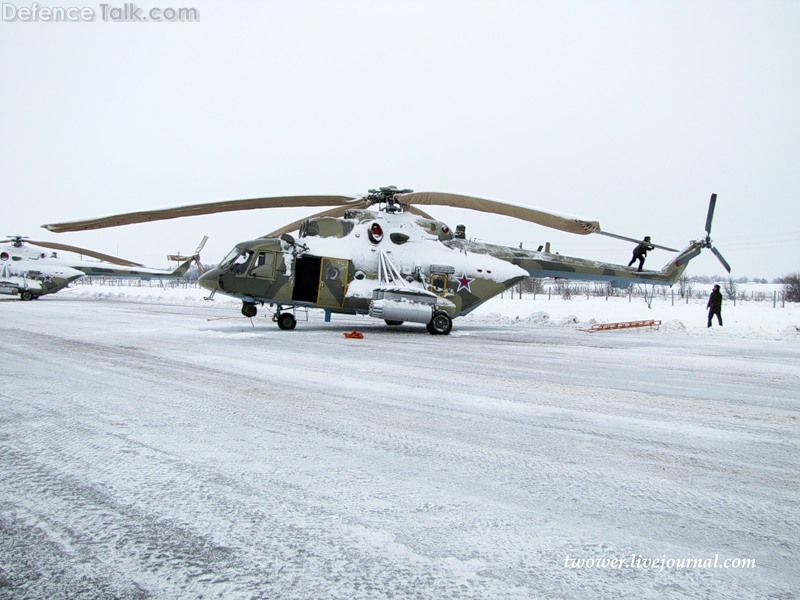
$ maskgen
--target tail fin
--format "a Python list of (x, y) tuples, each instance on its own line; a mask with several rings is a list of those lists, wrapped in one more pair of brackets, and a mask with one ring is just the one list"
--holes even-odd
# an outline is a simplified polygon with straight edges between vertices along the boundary
[(678, 281), (691, 260), (699, 255), (704, 246), (704, 239), (692, 242), (676, 257), (669, 262), (660, 272), (661, 275), (672, 283), (674, 283)]
[(185, 275), (188, 271), (192, 264), (195, 260), (195, 257), (191, 257), (182, 263), (174, 270), (170, 272), (168, 276), (173, 277), (181, 277)]

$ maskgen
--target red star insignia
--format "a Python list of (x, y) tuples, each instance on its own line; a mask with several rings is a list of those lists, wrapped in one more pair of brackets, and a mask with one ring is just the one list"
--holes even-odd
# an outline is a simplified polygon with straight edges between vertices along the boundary
[(467, 277), (465, 273), (464, 273), (461, 278), (458, 278), (459, 285), (457, 291), (462, 291), (460, 290), (465, 289), (471, 293), (470, 284), (476, 279)]

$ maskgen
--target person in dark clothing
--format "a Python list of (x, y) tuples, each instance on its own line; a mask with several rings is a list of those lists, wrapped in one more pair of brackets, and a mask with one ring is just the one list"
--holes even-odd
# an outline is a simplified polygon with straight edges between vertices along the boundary
[(647, 251), (655, 249), (654, 247), (650, 242), (650, 236), (645, 236), (643, 241), (639, 243), (633, 251), (633, 256), (628, 265), (630, 268), (637, 259), (639, 262), (638, 271), (642, 271)]
[(707, 304), (708, 312), (708, 322), (707, 327), (712, 327), (712, 318), (715, 314), (718, 320), (719, 326), (723, 325), (721, 314), (721, 310), (723, 297), (719, 285), (714, 285)]

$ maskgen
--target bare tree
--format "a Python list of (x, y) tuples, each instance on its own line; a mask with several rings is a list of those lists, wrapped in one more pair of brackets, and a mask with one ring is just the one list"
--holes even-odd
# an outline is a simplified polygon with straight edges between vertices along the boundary
[(800, 302), (800, 273), (795, 273), (786, 276), (779, 279), (779, 281), (783, 286), (782, 290), (786, 301), (795, 302)]
[(561, 295), (562, 299), (568, 300), (572, 298), (573, 291), (571, 287), (569, 282), (565, 281), (558, 281), (554, 287), (554, 293)]
[(544, 287), (542, 279), (533, 278), (529, 277), (522, 281), (521, 284), (523, 292), (527, 293), (531, 293), (535, 295), (543, 293)]
[(735, 300), (737, 297), (738, 287), (738, 283), (730, 276), (724, 283), (723, 289), (728, 300)]
[(690, 297), (693, 295), (695, 288), (693, 281), (691, 281), (689, 277), (684, 274), (679, 279), (679, 293), (681, 298), (685, 298)]

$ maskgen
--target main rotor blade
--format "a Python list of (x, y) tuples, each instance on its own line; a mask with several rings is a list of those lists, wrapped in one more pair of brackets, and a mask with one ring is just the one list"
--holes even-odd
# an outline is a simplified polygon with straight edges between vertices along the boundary
[(409, 205), (407, 208), (408, 212), (424, 218), (432, 220), (436, 220), (432, 216), (413, 205)]
[[(638, 244), (642, 241), (639, 240), (620, 235), (602, 231), (596, 231), (595, 233), (609, 237), (622, 240), (633, 242)], [(652, 243), (649, 244), (657, 248), (673, 252), (678, 252), (679, 250), (672, 248)]]
[(710, 236), (711, 228), (717, 197), (717, 193), (712, 193), (710, 199), (709, 206), (705, 228), (706, 233)]
[(719, 260), (728, 273), (731, 273), (731, 268), (727, 261), (724, 258), (720, 252), (713, 246), (711, 246), (711, 251)]
[(144, 265), (117, 257), (74, 246), (64, 244), (40, 241), (28, 240), (28, 243), (50, 249), (67, 251), (85, 255), (122, 266), (127, 266), (144, 267)]
[(357, 199), (347, 196), (324, 195), (326, 196), (295, 196), (262, 198), (235, 200), (189, 205), (167, 209), (126, 213), (86, 220), (42, 225), (44, 228), (57, 233), (88, 230), (184, 217), (204, 215), (225, 212), (266, 208), (333, 206), (352, 204)]
[(418, 192), (420, 193), (399, 194), (395, 197), (404, 204), (449, 206), (468, 209), (511, 217), (567, 232), (584, 235), (595, 232), (600, 230), (599, 222), (566, 217), (544, 211), (481, 198), (446, 193), (430, 192)]

